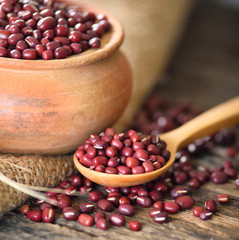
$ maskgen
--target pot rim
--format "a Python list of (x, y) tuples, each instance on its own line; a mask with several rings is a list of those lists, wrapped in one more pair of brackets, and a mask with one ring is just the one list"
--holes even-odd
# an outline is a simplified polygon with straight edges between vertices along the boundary
[(120, 22), (116, 18), (106, 11), (94, 5), (87, 4), (77, 0), (57, 0), (60, 2), (64, 2), (70, 5), (79, 6), (85, 10), (88, 10), (95, 13), (102, 13), (106, 15), (111, 25), (111, 30), (107, 33), (105, 33), (101, 39), (101, 43), (102, 43), (100, 48), (96, 49), (91, 48), (79, 54), (70, 56), (64, 59), (43, 60), (41, 59), (37, 60), (15, 59), (10, 58), (0, 57), (0, 68), (6, 68), (13, 69), (20, 68), (24, 70), (40, 69), (44, 70), (51, 69), (59, 69), (77, 67), (77, 66), (90, 64), (101, 60), (107, 57), (116, 51), (121, 45), (123, 41), (124, 37), (124, 31), (122, 26)]

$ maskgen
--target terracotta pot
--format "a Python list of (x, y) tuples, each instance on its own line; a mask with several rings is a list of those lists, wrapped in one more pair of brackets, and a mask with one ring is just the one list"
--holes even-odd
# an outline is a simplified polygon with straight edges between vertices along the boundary
[(0, 58), (0, 152), (7, 153), (32, 154), (65, 154), (74, 151), (90, 134), (99, 132), (107, 127), (111, 126), (116, 122), (123, 112), (129, 100), (132, 86), (132, 78), (129, 65), (123, 54), (118, 50), (123, 40), (123, 31), (121, 25), (114, 17), (98, 8), (80, 3), (77, 1), (63, 0), (70, 5), (79, 5), (86, 9), (99, 13), (105, 13), (112, 25), (112, 30), (102, 37), (102, 47), (96, 50), (92, 49), (86, 51), (78, 55), (72, 56), (62, 60), (19, 60), (7, 58)]

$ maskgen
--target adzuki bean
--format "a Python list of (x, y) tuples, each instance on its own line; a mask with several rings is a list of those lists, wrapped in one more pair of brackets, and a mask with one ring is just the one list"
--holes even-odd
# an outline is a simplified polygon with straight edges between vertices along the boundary
[(199, 206), (198, 207), (194, 207), (193, 212), (194, 216), (199, 217), (200, 215), (204, 210), (204, 208)]
[(134, 231), (139, 231), (141, 229), (141, 225), (138, 221), (132, 220), (134, 221), (130, 221), (129, 224), (130, 229)]
[(85, 226), (92, 226), (94, 223), (94, 219), (91, 215), (83, 213), (79, 215), (78, 220), (79, 223)]
[(221, 194), (217, 196), (217, 201), (220, 203), (228, 203), (230, 200), (229, 196), (225, 194)]

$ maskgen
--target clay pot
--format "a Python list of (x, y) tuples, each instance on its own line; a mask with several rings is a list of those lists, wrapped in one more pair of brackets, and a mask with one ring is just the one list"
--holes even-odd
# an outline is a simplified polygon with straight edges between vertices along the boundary
[(78, 55), (72, 56), (62, 60), (20, 60), (0, 57), (0, 152), (5, 153), (34, 154), (65, 154), (76, 150), (81, 143), (93, 133), (98, 133), (107, 127), (112, 126), (119, 118), (123, 112), (130, 98), (132, 83), (132, 77), (129, 65), (123, 54), (118, 50), (123, 40), (123, 31), (121, 25), (114, 17), (98, 8), (80, 3), (76, 0), (63, 0), (69, 5), (81, 5), (84, 9), (99, 13), (105, 13), (112, 25), (111, 31), (103, 36), (102, 41), (102, 45), (100, 49), (90, 49)]

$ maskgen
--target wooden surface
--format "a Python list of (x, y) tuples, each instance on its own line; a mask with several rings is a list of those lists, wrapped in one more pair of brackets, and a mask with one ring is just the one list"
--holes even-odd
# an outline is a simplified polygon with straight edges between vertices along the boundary
[[(193, 13), (188, 27), (165, 75), (163, 83), (159, 86), (158, 91), (162, 96), (176, 100), (183, 97), (188, 99), (193, 103), (197, 104), (205, 108), (205, 109), (236, 95), (239, 93), (239, 70), (238, 66), (239, 46), (238, 42), (239, 36), (238, 26), (239, 18), (239, 9), (228, 9), (210, 1), (200, 1)], [(239, 192), (234, 185), (234, 180), (228, 183), (223, 185), (216, 185), (212, 183), (207, 183), (199, 190), (192, 191), (192, 195), (196, 200), (196, 205), (202, 205), (204, 201), (211, 198), (215, 199), (218, 193), (225, 193), (231, 195), (231, 203), (224, 206), (220, 205), (217, 213), (208, 221), (202, 221), (193, 216), (191, 210), (181, 212), (174, 215), (170, 215), (170, 222), (162, 225), (154, 223), (148, 214), (149, 209), (144, 209), (140, 207), (136, 207), (136, 213), (133, 219), (138, 219), (142, 224), (143, 229), (139, 232), (131, 232), (128, 227), (120, 228), (111, 226), (108, 231), (103, 231), (99, 230), (94, 227), (84, 227), (76, 222), (69, 222), (59, 217), (54, 224), (36, 223), (30, 221), (20, 214), (18, 210), (5, 215), (0, 222), (0, 240), (15, 239), (50, 239), (54, 240), (65, 239), (184, 239), (239, 239)], [(215, 146), (211, 152), (203, 156), (194, 159), (194, 164), (202, 164), (210, 166), (219, 164), (225, 157), (225, 148)], [(234, 162), (239, 171), (239, 155)], [(78, 199), (77, 201), (84, 201), (84, 199)]]

